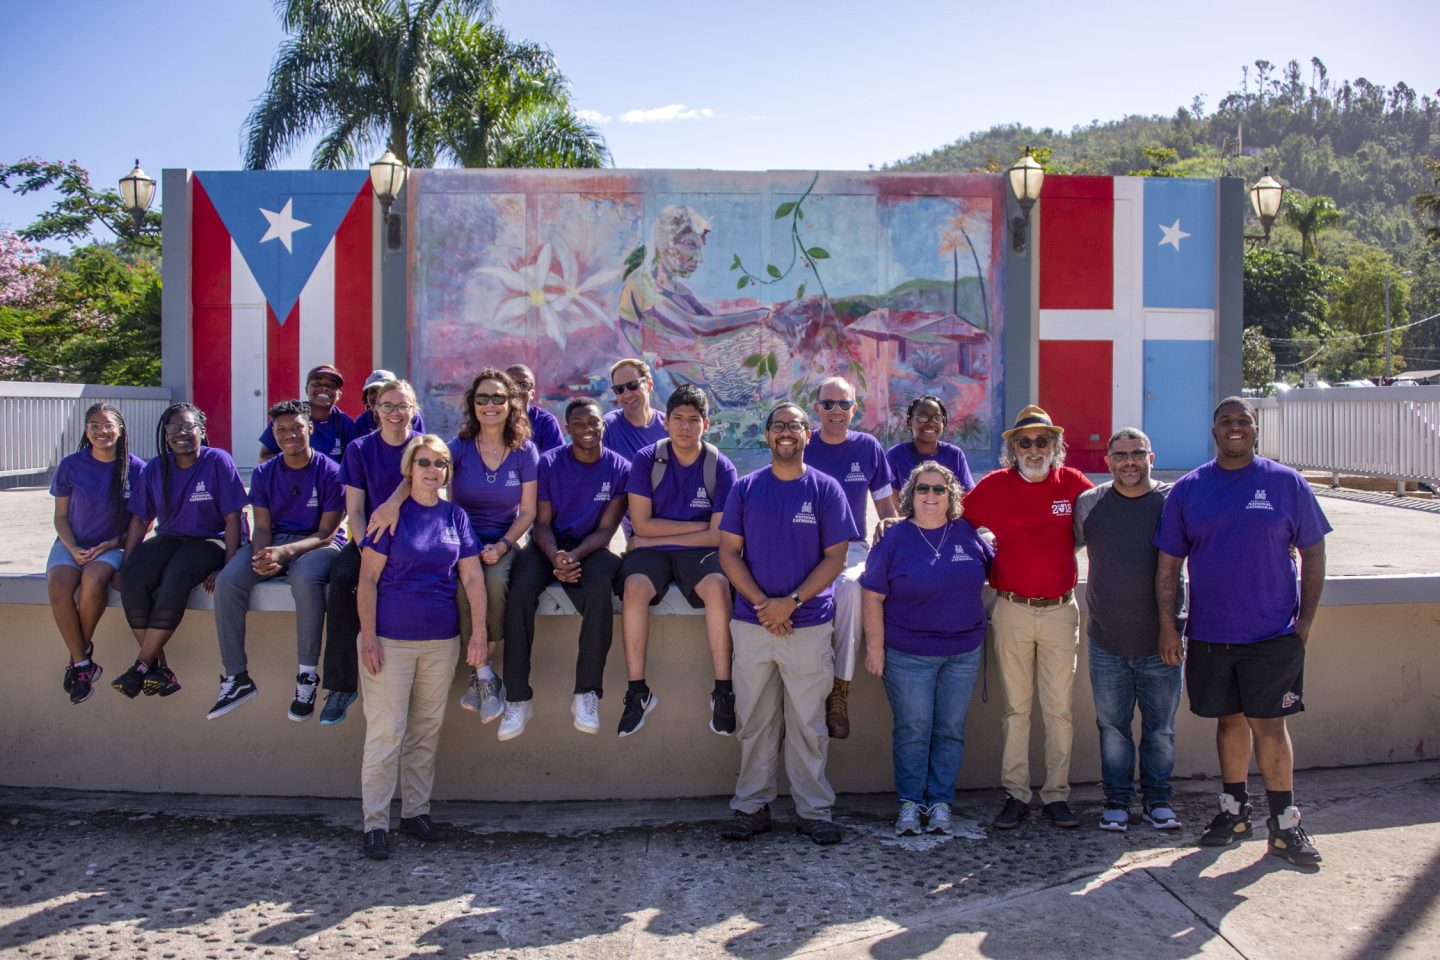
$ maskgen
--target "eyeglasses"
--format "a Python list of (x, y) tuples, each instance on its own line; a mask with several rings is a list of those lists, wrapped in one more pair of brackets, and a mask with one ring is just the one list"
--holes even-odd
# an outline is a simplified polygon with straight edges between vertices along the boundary
[(1039, 437), (1033, 438), (1026, 437), (1017, 439), (1015, 443), (1017, 447), (1027, 450), (1033, 447), (1043, 450), (1047, 448), (1051, 443), (1051, 438), (1043, 436)]
[(164, 432), (166, 436), (180, 436), (184, 434), (198, 430), (201, 425), (195, 422), (167, 423), (164, 428)]
[(86, 423), (86, 432), (99, 433), (118, 431), (119, 429), (118, 425), (110, 421), (92, 421)]
[(920, 494), (939, 494), (948, 493), (948, 487), (943, 484), (936, 484), (916, 483), (913, 488), (915, 493)]
[(611, 387), (616, 397), (621, 396), (625, 393), (631, 391), (637, 391), (641, 389), (645, 382), (643, 378), (631, 380), (627, 382), (613, 384)]
[(1150, 451), (1146, 450), (1139, 450), (1135, 451), (1113, 451), (1107, 454), (1111, 460), (1119, 462), (1124, 462), (1132, 460), (1137, 461), (1143, 461), (1150, 455)]
[(535, 384), (533, 382), (519, 379), (512, 379), (515, 385), (520, 391), (528, 391), (534, 388)]
[(819, 401), (819, 405), (824, 411), (829, 411), (838, 406), (842, 410), (849, 410), (855, 406), (855, 401), (850, 399), (844, 399), (834, 400), (828, 399)]
[(407, 402), (397, 403), (383, 402), (377, 405), (377, 409), (383, 414), (402, 413), (406, 413), (413, 409), (413, 405)]
[(474, 405), (479, 406), (491, 405), (494, 406), (503, 406), (508, 403), (509, 399), (508, 395), (500, 393), (491, 394), (487, 393), (476, 393), (474, 396)]
[(768, 429), (778, 433), (790, 432), (795, 433), (800, 433), (807, 430), (808, 426), (805, 422), (796, 420), (790, 421), (777, 421), (771, 423)]
[(946, 421), (944, 415), (940, 414), (918, 414), (913, 417), (913, 423), (922, 424), (938, 423), (942, 424)]
[(451, 460), (447, 458), (440, 458), (434, 459), (423, 457), (416, 457), (414, 461), (415, 465), (423, 469), (427, 469), (433, 467), (443, 470), (448, 470), (451, 464)]

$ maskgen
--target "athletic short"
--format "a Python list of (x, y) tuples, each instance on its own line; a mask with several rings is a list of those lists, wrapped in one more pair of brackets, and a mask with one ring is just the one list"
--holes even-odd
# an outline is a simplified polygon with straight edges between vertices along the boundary
[(716, 548), (689, 548), (674, 550), (643, 548), (626, 552), (616, 577), (616, 593), (623, 597), (624, 582), (629, 576), (639, 574), (649, 579), (655, 590), (655, 595), (650, 602), (651, 606), (658, 604), (663, 597), (669, 584), (676, 582), (692, 608), (698, 609), (705, 606), (694, 590), (703, 578), (711, 574), (723, 574)]
[(1185, 664), (1186, 683), (1191, 712), (1200, 717), (1212, 718), (1240, 714), (1253, 718), (1277, 718), (1303, 711), (1303, 677), (1305, 646), (1299, 635), (1291, 633), (1256, 643), (1236, 644), (1189, 642)]
[[(61, 541), (57, 538), (53, 545), (46, 562), (46, 572), (57, 567), (66, 566), (79, 570), (84, 569), (73, 557)], [(114, 570), (119, 571), (123, 558), (123, 548), (115, 547), (97, 556), (91, 563), (104, 563), (108, 565)]]

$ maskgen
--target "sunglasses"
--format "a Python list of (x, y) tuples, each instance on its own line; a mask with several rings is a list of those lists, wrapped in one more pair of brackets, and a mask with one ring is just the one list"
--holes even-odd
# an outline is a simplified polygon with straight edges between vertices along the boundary
[(1021, 449), (1029, 450), (1032, 447), (1043, 450), (1050, 446), (1051, 442), (1051, 438), (1042, 436), (1034, 438), (1021, 438), (1015, 441), (1016, 445)]
[(914, 486), (914, 492), (920, 494), (943, 494), (948, 492), (948, 487), (943, 484), (936, 484), (916, 483)]
[(377, 405), (377, 409), (383, 414), (402, 413), (408, 412), (413, 409), (413, 405), (407, 402), (397, 403), (383, 402)]
[(503, 406), (507, 404), (509, 399), (508, 395), (501, 393), (490, 394), (488, 393), (476, 393), (474, 396), (474, 404), (478, 406), (490, 405), (497, 406)]
[(433, 467), (443, 470), (448, 470), (451, 464), (451, 460), (447, 458), (439, 458), (433, 459), (425, 457), (416, 457), (414, 461), (415, 465), (423, 469), (427, 469)]
[(645, 383), (644, 379), (636, 379), (625, 382), (612, 385), (613, 393), (618, 397), (629, 391), (639, 391)]
[(778, 433), (790, 432), (795, 433), (804, 432), (807, 428), (807, 424), (802, 421), (773, 421), (768, 428)]
[(838, 406), (842, 410), (851, 410), (855, 405), (855, 400), (847, 399), (832, 400), (828, 399), (819, 401), (819, 405), (824, 411), (829, 411)]
[(1137, 451), (1119, 451), (1109, 452), (1108, 457), (1112, 460), (1118, 462), (1123, 462), (1132, 460), (1137, 461), (1142, 461), (1148, 458), (1150, 451), (1146, 450), (1139, 450)]

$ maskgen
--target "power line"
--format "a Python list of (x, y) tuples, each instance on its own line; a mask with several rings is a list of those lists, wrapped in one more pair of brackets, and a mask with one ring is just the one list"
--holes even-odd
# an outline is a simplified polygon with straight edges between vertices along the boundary
[(1393, 334), (1440, 318), (1440, 313), (1399, 326), (1393, 326), (1387, 331), (1380, 331), (1364, 334), (1334, 334), (1322, 337), (1318, 335), (1304, 338), (1291, 338), (1265, 337), (1269, 343), (1284, 343), (1309, 344), (1321, 340), (1328, 342), (1349, 339), (1366, 339), (1386, 335), (1387, 332)]

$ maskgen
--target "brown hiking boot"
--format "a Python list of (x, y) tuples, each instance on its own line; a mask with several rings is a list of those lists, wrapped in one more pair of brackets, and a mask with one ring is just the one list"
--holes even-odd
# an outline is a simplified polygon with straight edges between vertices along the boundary
[(847, 739), (851, 730), (848, 714), (848, 693), (850, 682), (836, 678), (826, 702), (826, 723), (829, 735), (833, 739)]

